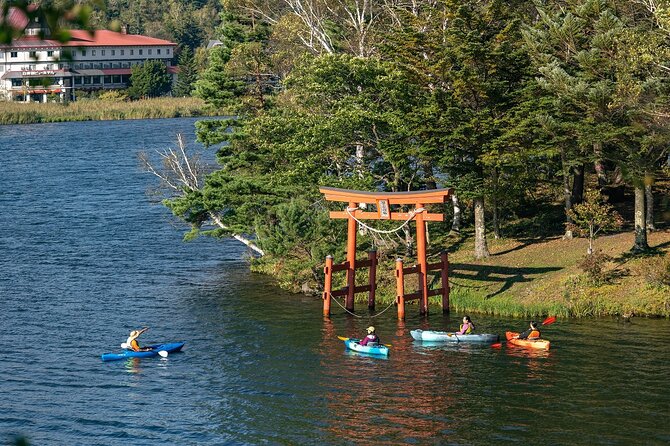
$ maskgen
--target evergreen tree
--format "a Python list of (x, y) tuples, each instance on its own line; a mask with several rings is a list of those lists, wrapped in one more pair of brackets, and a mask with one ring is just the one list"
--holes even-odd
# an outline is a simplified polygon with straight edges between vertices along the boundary
[(131, 84), (128, 90), (128, 94), (131, 98), (135, 99), (160, 96), (170, 91), (172, 80), (165, 64), (159, 60), (148, 60), (140, 65), (136, 65), (131, 68), (131, 76), (130, 80)]
[(198, 77), (197, 69), (191, 48), (187, 46), (182, 49), (178, 59), (178, 65), (179, 71), (173, 92), (174, 96), (180, 97), (183, 96), (191, 96), (194, 89), (194, 85)]

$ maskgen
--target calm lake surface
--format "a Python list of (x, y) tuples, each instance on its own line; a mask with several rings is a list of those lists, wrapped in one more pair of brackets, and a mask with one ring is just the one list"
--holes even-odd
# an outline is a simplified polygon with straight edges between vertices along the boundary
[[(610, 320), (594, 321), (560, 320), (542, 331), (553, 343), (550, 352), (536, 353), (512, 347), (429, 346), (411, 341), (410, 328), (454, 329), (463, 315), (442, 316), (436, 308), (428, 320), (419, 319), (416, 307), (408, 306), (408, 321), (398, 324), (392, 310), (373, 320), (383, 341), (394, 345), (387, 361), (346, 352), (338, 336), (360, 336), (370, 319), (346, 317), (336, 305), (331, 321), (321, 319), (321, 300), (279, 292), (265, 277), (248, 272), (244, 247), (232, 240), (199, 239), (186, 244), (180, 240), (185, 228), (176, 225), (165, 207), (152, 204), (146, 193), (155, 179), (139, 169), (136, 152), (175, 146), (178, 131), (194, 142), (194, 119), (71, 123), (0, 127), (0, 444), (9, 444), (16, 435), (24, 436), (34, 445), (386, 444), (447, 445), (528, 444), (662, 445), (670, 443), (670, 323), (666, 320), (634, 319), (629, 325)], [(184, 351), (167, 357), (102, 363), (99, 354), (118, 350), (131, 328), (152, 327), (141, 339), (144, 343), (185, 340)], [(479, 331), (503, 334), (506, 329), (523, 329), (528, 321), (472, 316)]]

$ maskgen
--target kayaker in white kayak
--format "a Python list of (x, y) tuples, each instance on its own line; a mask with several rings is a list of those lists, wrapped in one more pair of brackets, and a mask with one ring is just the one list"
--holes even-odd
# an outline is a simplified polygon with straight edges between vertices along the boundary
[(469, 334), (473, 333), (475, 328), (469, 316), (467, 316), (467, 315), (463, 317), (463, 322), (460, 326), (460, 330), (455, 334), (465, 335), (463, 334)]
[(363, 346), (369, 345), (369, 346), (381, 344), (380, 338), (376, 335), (374, 326), (369, 326), (367, 329), (367, 335), (358, 343)]
[(127, 339), (126, 343), (131, 350), (136, 351), (151, 351), (152, 349), (147, 347), (141, 348), (137, 340), (138, 337), (150, 328), (146, 327), (140, 330), (135, 330), (131, 331), (129, 336)]
[(538, 328), (538, 324), (534, 321), (530, 321), (530, 328), (520, 334), (519, 333), (518, 339), (524, 339), (533, 340), (538, 339), (542, 336)]

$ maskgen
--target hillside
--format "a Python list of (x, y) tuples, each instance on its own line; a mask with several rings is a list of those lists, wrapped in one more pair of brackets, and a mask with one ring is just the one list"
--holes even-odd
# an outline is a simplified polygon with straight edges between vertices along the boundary
[(596, 241), (596, 248), (614, 259), (605, 266), (610, 280), (600, 286), (591, 282), (577, 265), (586, 252), (588, 241), (584, 239), (564, 240), (558, 237), (539, 241), (526, 242), (519, 240), (490, 240), (489, 245), (492, 256), (484, 262), (473, 262), (471, 246), (466, 243), (450, 256), (452, 264), (451, 280), (452, 290), (452, 310), (514, 315), (557, 314), (581, 317), (611, 315), (615, 316), (632, 312), (637, 315), (670, 316), (670, 287), (653, 283), (654, 270), (658, 276), (662, 263), (667, 265), (670, 248), (670, 230), (649, 233), (649, 242), (652, 252), (644, 256), (631, 256), (629, 251), (633, 243), (633, 233), (629, 232), (601, 237)]

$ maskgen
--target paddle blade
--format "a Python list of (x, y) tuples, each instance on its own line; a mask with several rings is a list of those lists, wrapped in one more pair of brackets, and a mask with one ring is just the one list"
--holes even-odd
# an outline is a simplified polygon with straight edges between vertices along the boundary
[(541, 325), (548, 325), (552, 324), (556, 321), (556, 317), (549, 317), (543, 321)]
[(350, 339), (350, 338), (339, 336), (337, 336), (339, 340), (346, 341)]
[(501, 348), (502, 344), (503, 343), (497, 342), (499, 343), (495, 343), (491, 344), (491, 347), (494, 348)]
[(163, 350), (159, 351), (158, 352), (159, 356), (163, 357), (164, 358), (168, 357), (168, 352)]

